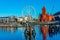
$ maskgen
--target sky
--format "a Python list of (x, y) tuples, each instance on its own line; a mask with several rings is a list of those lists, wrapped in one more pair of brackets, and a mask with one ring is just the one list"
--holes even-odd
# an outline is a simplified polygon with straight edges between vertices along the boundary
[[(49, 14), (53, 14), (59, 11), (60, 11), (60, 0), (0, 0), (0, 17), (3, 16), (20, 16), (21, 18), (22, 14), (23, 8), (27, 6), (33, 6), (36, 11), (36, 16), (37, 18), (40, 12), (41, 15), (42, 11), (42, 8), (45, 7), (46, 9), (46, 13)], [(32, 17), (34, 14), (33, 12)]]

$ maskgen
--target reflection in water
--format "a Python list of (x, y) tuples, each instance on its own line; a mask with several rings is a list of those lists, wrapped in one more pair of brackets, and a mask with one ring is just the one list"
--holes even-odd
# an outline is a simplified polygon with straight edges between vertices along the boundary
[(26, 40), (35, 40), (35, 34), (36, 36), (35, 28), (31, 26), (27, 27), (26, 26), (25, 32), (24, 32)]
[(57, 28), (58, 32), (59, 34), (60, 32), (60, 26)]
[(48, 25), (50, 26), (40, 26), (40, 28), (43, 38), (43, 40), (48, 40), (46, 38), (47, 36), (45, 35), (49, 34), (49, 37), (53, 37), (53, 36), (58, 34), (59, 32), (60, 34), (60, 26), (52, 25)]
[(51, 37), (56, 34), (57, 34), (57, 27), (55, 26), (50, 26), (49, 29), (49, 36)]
[(42, 33), (43, 37), (43, 40), (46, 40), (46, 36), (48, 32), (48, 26), (44, 25), (45, 26), (41, 26), (40, 29)]
[(51, 25), (53, 26), (49, 26), (49, 36), (52, 37), (54, 36), (52, 35), (57, 35), (57, 33), (60, 33), (60, 26)]
[[(47, 35), (45, 35), (47, 37), (46, 40), (60, 40), (59, 36), (60, 37), (60, 26), (57, 27), (57, 26), (51, 25), (51, 26), (49, 26), (48, 31), (46, 32), (47, 29), (44, 28), (48, 27), (48, 26), (42, 26), (43, 28), (41, 28), (41, 26), (38, 27), (38, 26), (31, 27), (31, 30), (30, 30), (30, 27), (26, 27), (24, 28), (23, 27), (19, 29), (19, 28), (16, 27), (13, 28), (13, 27), (0, 27), (0, 39), (2, 39), (3, 38), (3, 40), (7, 39), (6, 40), (11, 40), (11, 39), (14, 39), (14, 40), (42, 40), (42, 35), (41, 32), (43, 33), (42, 30), (45, 29), (45, 32), (44, 33), (46, 32), (46, 33), (48, 33), (49, 35), (47, 36)], [(10, 32), (14, 32), (12, 34)], [(57, 35), (57, 37), (53, 35)], [(3, 32), (1, 32), (2, 30)], [(21, 29), (23, 29), (21, 30)], [(4, 31), (6, 31), (4, 32)], [(8, 32), (6, 33), (6, 32)], [(30, 34), (30, 33), (32, 33)], [(8, 37), (8, 36), (10, 36)], [(13, 36), (11, 37), (11, 36)], [(40, 28), (39, 27), (40, 27)], [(17, 31), (16, 31), (17, 30)], [(39, 33), (40, 32), (40, 33)], [(59, 33), (59, 34), (58, 34)], [(52, 38), (51, 38), (52, 37)], [(51, 39), (50, 38), (51, 38)]]
[(11, 32), (15, 32), (17, 29), (17, 27), (0, 27), (0, 31), (1, 30), (5, 32), (5, 31), (8, 32), (6, 31)]

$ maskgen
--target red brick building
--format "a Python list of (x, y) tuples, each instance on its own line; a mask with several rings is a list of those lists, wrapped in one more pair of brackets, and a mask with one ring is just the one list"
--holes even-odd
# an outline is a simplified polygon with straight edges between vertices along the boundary
[(44, 6), (42, 9), (42, 12), (41, 16), (38, 17), (39, 21), (43, 22), (47, 22), (53, 20), (54, 18), (54, 16), (46, 14), (46, 8)]

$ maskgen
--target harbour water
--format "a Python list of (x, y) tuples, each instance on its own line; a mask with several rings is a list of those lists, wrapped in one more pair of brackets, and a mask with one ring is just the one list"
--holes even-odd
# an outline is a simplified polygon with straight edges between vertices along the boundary
[[(24, 34), (25, 28), (23, 27), (19, 28), (17, 28), (15, 29), (11, 28), (11, 30), (6, 29), (8, 30), (5, 29), (1, 29), (0, 27), (0, 40), (26, 40), (25, 33)], [(43, 40), (42, 34), (40, 30), (40, 27), (38, 26), (34, 26), (36, 32), (35, 39), (36, 40)], [(50, 37), (48, 32), (47, 37), (47, 39), (45, 40), (60, 40), (60, 33), (54, 34), (53, 33)]]

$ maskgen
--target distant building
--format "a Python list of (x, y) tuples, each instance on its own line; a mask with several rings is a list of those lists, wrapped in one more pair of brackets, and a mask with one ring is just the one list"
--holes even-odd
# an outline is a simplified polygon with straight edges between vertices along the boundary
[(39, 21), (43, 22), (47, 22), (53, 20), (54, 18), (54, 16), (46, 14), (46, 8), (44, 6), (42, 9), (42, 12), (41, 16), (38, 17)]
[(24, 18), (24, 21), (28, 21), (28, 17), (26, 15)]
[(29, 21), (33, 20), (30, 14), (27, 14), (29, 15), (24, 17), (24, 21)]
[(18, 22), (22, 22), (24, 19), (22, 17), (18, 17), (17, 20)]
[(8, 21), (11, 22), (17, 22), (17, 18), (14, 16), (9, 16), (9, 17)]
[(6, 23), (13, 22), (17, 22), (17, 18), (14, 16), (11, 16), (7, 17), (0, 17), (0, 23)]
[(54, 15), (55, 19), (54, 21), (60, 21), (60, 12), (56, 12)]
[(28, 16), (22, 17), (11, 16), (5, 17), (0, 17), (0, 23), (4, 23), (15, 22), (22, 22), (31, 21), (32, 19), (32, 18), (29, 14)]
[(0, 17), (0, 23), (8, 23), (8, 17)]

